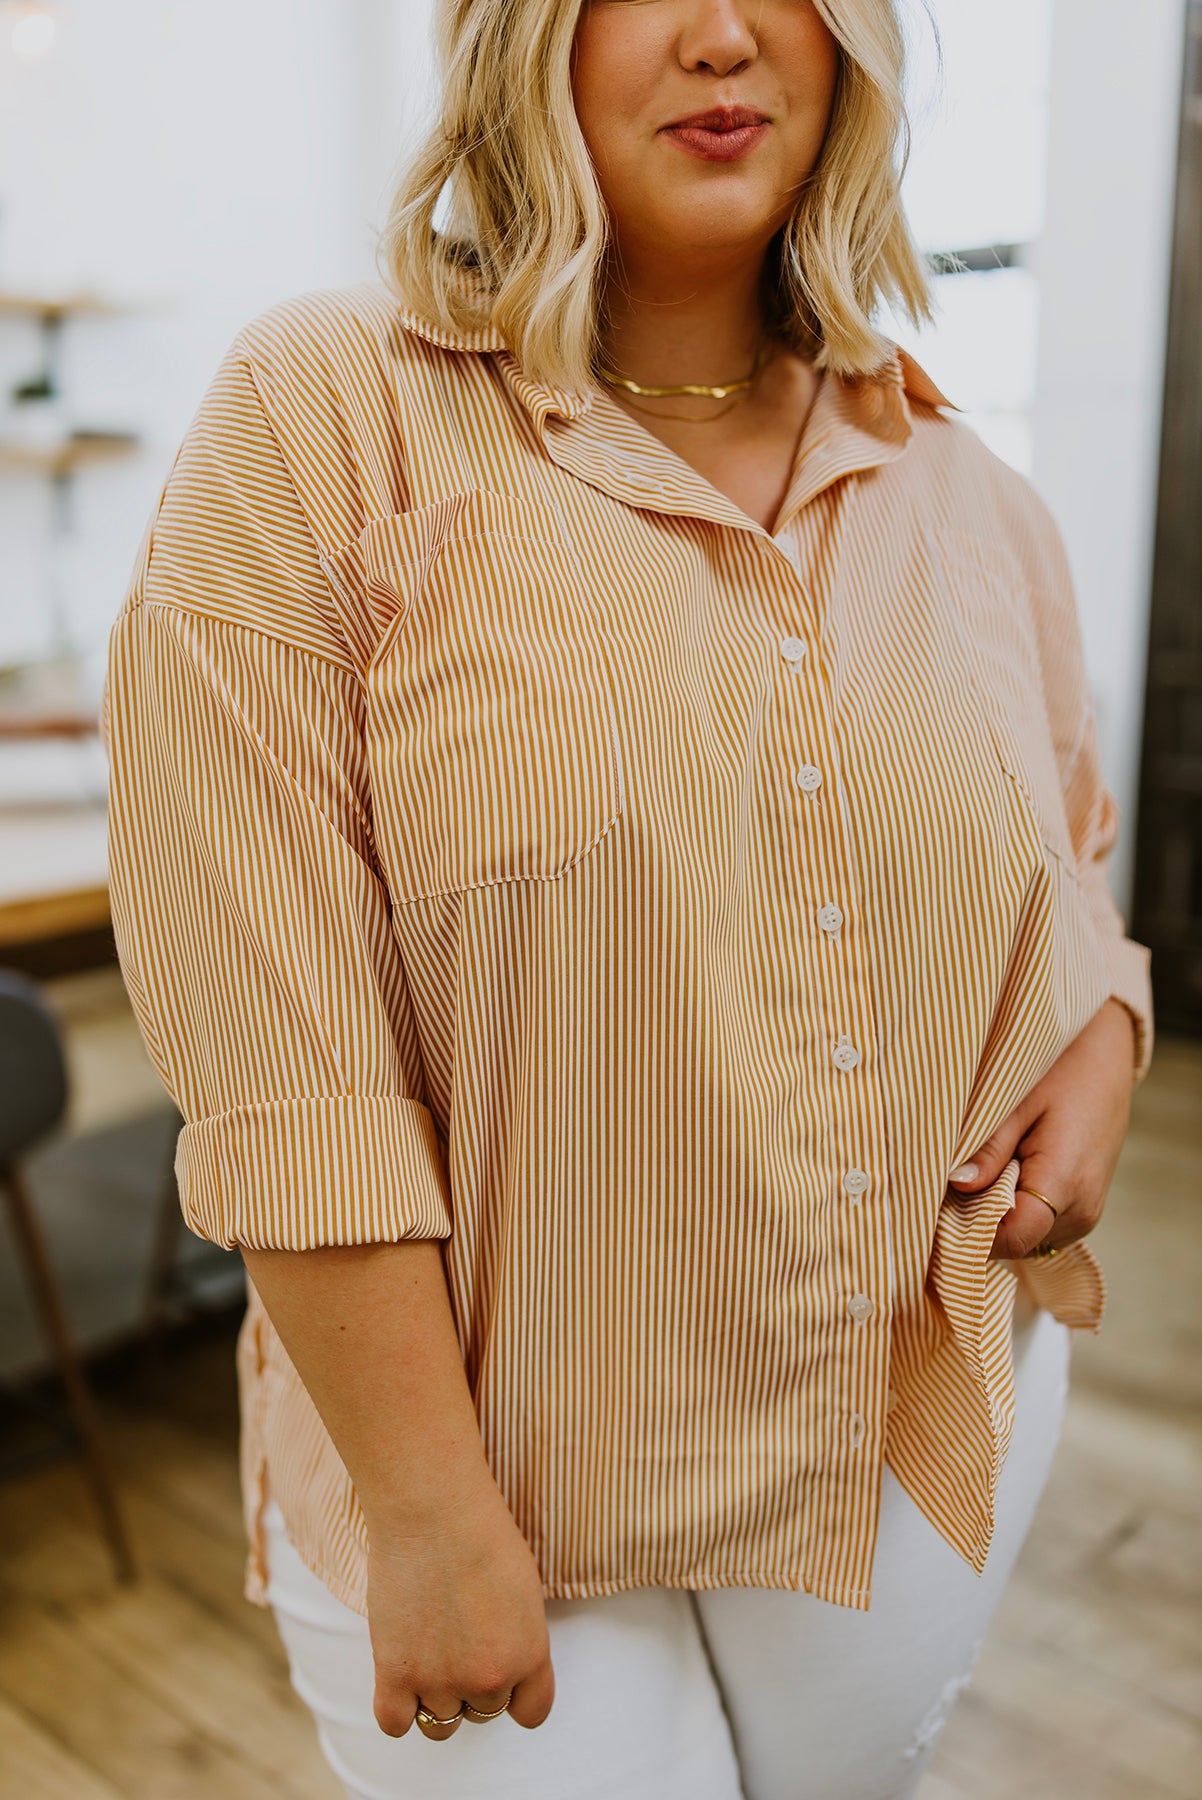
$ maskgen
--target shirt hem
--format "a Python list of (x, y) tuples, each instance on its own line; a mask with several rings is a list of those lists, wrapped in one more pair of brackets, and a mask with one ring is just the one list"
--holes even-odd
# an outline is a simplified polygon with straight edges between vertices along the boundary
[[(817, 1598), (858, 1610), (868, 1610), (871, 1590), (808, 1578), (803, 1570), (795, 1579), (777, 1570), (742, 1570), (704, 1573), (693, 1571), (652, 1580), (624, 1577), (586, 1581), (556, 1581), (543, 1583), (544, 1600), (597, 1598), (641, 1588), (661, 1587), (701, 1592), (737, 1587), (809, 1593)], [(260, 1506), (255, 1509), (255, 1527), (245, 1564), (243, 1597), (256, 1606), (269, 1608)], [(362, 1617), (367, 1618), (366, 1594), (313, 1559), (298, 1546), (288, 1532), (289, 1540), (305, 1565), (335, 1597)]]

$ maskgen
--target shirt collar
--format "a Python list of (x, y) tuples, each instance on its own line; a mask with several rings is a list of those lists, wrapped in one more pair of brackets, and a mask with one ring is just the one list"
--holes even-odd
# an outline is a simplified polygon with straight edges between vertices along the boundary
[[(733, 501), (634, 421), (601, 387), (577, 392), (533, 379), (509, 348), (497, 326), (454, 330), (395, 303), (398, 325), (447, 351), (492, 354), (502, 378), (533, 422), (552, 459), (572, 474), (626, 504), (699, 517), (740, 529), (749, 528), (748, 516)], [(776, 528), (781, 534), (804, 506), (839, 479), (887, 464), (903, 454), (915, 430), (913, 402), (956, 410), (913, 357), (890, 339), (890, 352), (874, 372), (853, 378), (824, 374), (802, 438)]]
[[(456, 329), (430, 319), (410, 307), (397, 307), (398, 321), (403, 328), (441, 348), (467, 352), (496, 353), (510, 385), (539, 428), (552, 412), (571, 422), (589, 411), (595, 397), (532, 379), (509, 348), (499, 328), (490, 323), (473, 329)], [(914, 357), (891, 339), (890, 350), (884, 362), (873, 373), (857, 378), (842, 378), (845, 388), (858, 392), (863, 423), (886, 437), (908, 436), (911, 425), (910, 401), (961, 411), (940, 390)], [(469, 270), (455, 271), (469, 288), (477, 279)]]

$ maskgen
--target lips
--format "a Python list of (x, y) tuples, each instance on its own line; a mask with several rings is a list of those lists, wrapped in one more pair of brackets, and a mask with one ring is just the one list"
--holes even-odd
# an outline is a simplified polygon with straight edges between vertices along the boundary
[(665, 135), (686, 153), (712, 163), (734, 163), (748, 153), (766, 134), (769, 122), (758, 110), (745, 107), (722, 107), (697, 113), (663, 128)]
[(766, 116), (754, 108), (742, 107), (715, 108), (689, 115), (672, 122), (666, 129), (699, 129), (720, 132), (727, 132), (766, 123)]

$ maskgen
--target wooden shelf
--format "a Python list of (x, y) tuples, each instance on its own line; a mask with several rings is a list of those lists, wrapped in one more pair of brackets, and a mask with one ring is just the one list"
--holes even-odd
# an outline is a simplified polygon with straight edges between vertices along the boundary
[(99, 715), (95, 712), (22, 708), (0, 704), (0, 741), (39, 739), (79, 739), (99, 736)]
[(112, 315), (131, 310), (129, 306), (85, 290), (79, 290), (72, 294), (10, 290), (0, 289), (0, 315), (38, 317), (44, 319), (61, 319), (71, 316), (94, 315)]
[(115, 460), (130, 455), (142, 446), (137, 434), (117, 433), (90, 433), (83, 436), (69, 436), (58, 443), (44, 446), (0, 438), (0, 469), (54, 475), (69, 473), (83, 464)]
[(111, 923), (107, 859), (107, 808), (97, 799), (82, 799), (76, 794), (57, 792), (46, 782), (46, 797), (12, 798), (0, 807), (0, 962), (11, 948), (105, 930)]

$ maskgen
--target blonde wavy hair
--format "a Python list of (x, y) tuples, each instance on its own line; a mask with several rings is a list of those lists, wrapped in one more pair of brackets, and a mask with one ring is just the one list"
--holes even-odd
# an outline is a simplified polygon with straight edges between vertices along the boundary
[[(531, 377), (571, 391), (587, 390), (600, 348), (612, 247), (608, 212), (572, 103), (571, 54), (582, 0), (436, 0), (435, 45), (441, 80), (441, 113), (394, 188), (376, 248), (376, 267), (401, 304), (454, 331), (495, 327)], [(793, 215), (772, 240), (765, 258), (761, 294), (765, 321), (791, 348), (846, 378), (870, 373), (886, 360), (892, 345), (870, 322), (879, 299), (896, 303), (917, 328), (936, 317), (928, 267), (910, 232), (899, 192), (912, 142), (904, 95), (905, 41), (896, 0), (813, 0), (838, 45), (839, 65), (830, 123), (816, 167), (802, 186)], [(445, 190), (450, 201), (444, 230), (433, 222)]]

